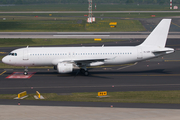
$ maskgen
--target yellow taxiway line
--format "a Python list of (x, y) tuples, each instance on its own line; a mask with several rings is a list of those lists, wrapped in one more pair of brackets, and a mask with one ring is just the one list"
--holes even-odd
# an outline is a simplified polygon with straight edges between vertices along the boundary
[(180, 27), (180, 26), (172, 22), (172, 24), (178, 27)]
[(0, 76), (4, 74), (6, 71), (5, 71), (1, 73)]

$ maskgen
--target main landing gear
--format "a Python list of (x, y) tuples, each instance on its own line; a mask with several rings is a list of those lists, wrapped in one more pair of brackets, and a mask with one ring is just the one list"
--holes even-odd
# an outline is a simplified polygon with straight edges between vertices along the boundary
[(82, 73), (86, 76), (90, 75), (89, 74), (88, 70), (85, 68), (86, 69), (82, 68), (80, 70), (81, 74)]
[(28, 67), (25, 67), (24, 72), (23, 74), (26, 75), (28, 75)]

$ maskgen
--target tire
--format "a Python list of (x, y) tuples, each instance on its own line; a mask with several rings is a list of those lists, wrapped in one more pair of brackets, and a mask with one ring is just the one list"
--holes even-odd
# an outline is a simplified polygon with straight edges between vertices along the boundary
[(85, 72), (85, 70), (84, 69), (80, 69), (80, 72), (84, 74)]
[(23, 74), (25, 75), (28, 75), (28, 72), (26, 71), (25, 70)]
[(88, 76), (89, 74), (88, 70), (87, 72), (86, 70), (84, 73), (85, 76)]

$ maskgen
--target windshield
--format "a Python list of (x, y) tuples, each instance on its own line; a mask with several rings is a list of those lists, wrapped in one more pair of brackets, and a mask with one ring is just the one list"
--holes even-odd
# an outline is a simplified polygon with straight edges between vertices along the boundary
[(17, 56), (17, 53), (9, 53), (9, 55), (13, 56)]

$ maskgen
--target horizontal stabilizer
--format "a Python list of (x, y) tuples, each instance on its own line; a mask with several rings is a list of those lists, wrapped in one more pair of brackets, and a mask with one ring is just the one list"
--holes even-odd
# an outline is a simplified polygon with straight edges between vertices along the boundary
[(172, 48), (165, 48), (161, 50), (156, 50), (152, 51), (152, 53), (157, 54), (166, 53), (170, 53), (174, 52), (174, 49)]

